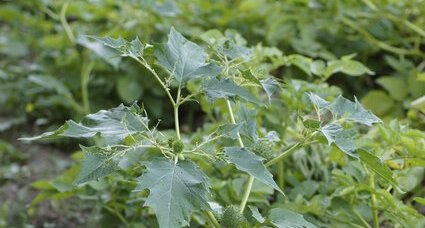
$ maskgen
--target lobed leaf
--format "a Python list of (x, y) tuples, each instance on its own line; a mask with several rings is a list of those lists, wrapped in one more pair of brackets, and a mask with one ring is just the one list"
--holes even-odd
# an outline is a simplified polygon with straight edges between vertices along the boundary
[(128, 107), (121, 104), (120, 106), (107, 110), (101, 110), (94, 114), (90, 114), (83, 118), (80, 123), (77, 123), (72, 120), (67, 121), (66, 123), (56, 130), (51, 132), (47, 132), (35, 137), (27, 138), (21, 138), (24, 140), (31, 140), (50, 139), (60, 137), (83, 138), (92, 138), (97, 136), (109, 144), (114, 144), (123, 140), (127, 136), (139, 132), (145, 131), (148, 125), (148, 118), (142, 115), (142, 110), (135, 102), (132, 106)]
[(289, 210), (285, 208), (275, 208), (271, 210), (270, 209), (269, 218), (270, 219), (272, 224), (279, 228), (314, 228), (317, 227), (313, 224), (304, 219), (302, 215), (290, 210)]
[(210, 187), (206, 176), (200, 171), (196, 165), (189, 161), (180, 161), (176, 163), (161, 157), (146, 164), (146, 171), (139, 179), (139, 184), (134, 191), (141, 191), (145, 189), (149, 189), (149, 195), (146, 200), (144, 206), (152, 207), (155, 211), (159, 225), (164, 228), (173, 227), (181, 227), (189, 224), (192, 212), (196, 210), (210, 209), (207, 196), (209, 192)]
[(154, 51), (160, 65), (172, 73), (176, 79), (181, 85), (192, 79), (204, 76), (213, 77), (217, 75), (221, 72), (221, 68), (213, 64), (206, 62), (207, 55), (201, 47), (185, 38), (173, 28), (171, 28), (168, 38), (168, 43)]
[(117, 151), (107, 150), (103, 148), (97, 147), (88, 147), (80, 146), (84, 154), (84, 158), (81, 165), (80, 172), (75, 182), (77, 184), (81, 184), (92, 180), (96, 180), (100, 178), (108, 175), (112, 173), (118, 169), (119, 157), (117, 157)]
[(277, 185), (273, 179), (272, 175), (264, 165), (262, 161), (265, 159), (261, 157), (246, 148), (236, 147), (225, 147), (224, 149), (226, 156), (226, 162), (235, 164), (236, 168), (239, 170), (246, 172), (254, 177), (259, 181), (275, 189), (283, 194), (281, 190)]
[(258, 99), (247, 90), (239, 86), (230, 79), (220, 79), (213, 78), (208, 80), (204, 80), (202, 85), (202, 89), (205, 93), (209, 101), (212, 102), (218, 99), (235, 99), (236, 96), (246, 101), (261, 105), (261, 103)]

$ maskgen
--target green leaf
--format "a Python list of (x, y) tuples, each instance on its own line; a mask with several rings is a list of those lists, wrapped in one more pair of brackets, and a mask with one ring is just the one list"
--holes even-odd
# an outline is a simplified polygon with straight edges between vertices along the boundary
[(108, 63), (116, 69), (118, 69), (118, 67), (121, 61), (121, 59), (119, 56), (119, 52), (118, 52), (114, 49), (109, 48), (104, 45), (101, 43), (94, 41), (89, 40), (87, 36), (80, 35), (77, 39), (77, 43), (92, 51), (98, 56)]
[(130, 42), (127, 41), (121, 37), (119, 37), (116, 39), (109, 37), (108, 37), (87, 36), (87, 37), (92, 38), (100, 42), (104, 45), (112, 48), (120, 52), (122, 56), (129, 56), (133, 58), (136, 58), (143, 57), (143, 52), (146, 47), (146, 46), (141, 43), (138, 37), (137, 37)]
[(238, 97), (252, 103), (261, 104), (259, 100), (247, 90), (239, 86), (230, 79), (220, 79), (213, 78), (208, 80), (204, 80), (202, 85), (202, 89), (205, 93), (210, 102), (212, 102), (218, 99), (233, 99), (236, 97)]
[(269, 215), (269, 220), (270, 218), (272, 224), (279, 228), (313, 228), (317, 227), (313, 224), (304, 219), (302, 215), (292, 211), (285, 208), (273, 208), (275, 209), (271, 209)]
[(328, 77), (333, 74), (340, 72), (352, 76), (360, 76), (366, 74), (372, 75), (375, 73), (361, 63), (357, 61), (349, 59), (346, 59), (342, 58), (341, 60), (337, 60), (331, 61), (328, 62), (328, 65), (325, 71), (325, 77)]
[(225, 147), (224, 149), (226, 156), (226, 162), (235, 164), (236, 168), (249, 174), (255, 177), (259, 181), (275, 189), (283, 194), (281, 190), (277, 185), (273, 179), (272, 175), (264, 165), (262, 161), (265, 159), (261, 157), (246, 148), (234, 147)]
[(338, 96), (335, 101), (332, 102), (328, 108), (334, 115), (345, 118), (351, 121), (367, 125), (367, 126), (371, 126), (372, 124), (382, 122), (379, 118), (369, 111), (363, 108), (361, 104), (358, 102), (357, 98), (355, 98), (355, 102), (353, 102), (341, 96)]
[(240, 105), (238, 112), (238, 122), (243, 123), (240, 133), (245, 136), (246, 136), (252, 140), (252, 141), (256, 142), (258, 139), (256, 120), (256, 113), (253, 109), (248, 109), (244, 106)]
[(403, 78), (399, 77), (392, 76), (389, 76), (385, 77), (381, 77), (376, 80), (376, 82), (380, 85), (386, 90), (387, 90), (391, 97), (398, 101), (403, 101), (404, 98), (408, 95), (407, 84)]
[(355, 130), (351, 129), (344, 129), (341, 125), (333, 123), (332, 124), (328, 124), (324, 126), (320, 127), (320, 130), (326, 138), (328, 142), (329, 145), (333, 143), (342, 151), (347, 154), (353, 157), (358, 157), (355, 153), (356, 148), (355, 144), (356, 136), (357, 135)]
[(217, 129), (217, 134), (221, 136), (237, 140), (239, 136), (238, 134), (240, 130), (243, 125), (244, 124), (240, 123), (234, 124), (229, 123), (219, 126), (218, 131)]
[(269, 104), (271, 101), (272, 95), (276, 92), (280, 90), (280, 86), (278, 82), (271, 77), (268, 78), (260, 81), (262, 86), (268, 97)]
[(183, 84), (192, 79), (204, 76), (213, 77), (219, 74), (221, 70), (218, 66), (206, 62), (207, 56), (203, 49), (196, 44), (186, 39), (178, 32), (173, 28), (171, 28), (168, 38), (167, 44), (154, 51), (159, 63), (159, 64), (172, 73), (179, 83)]
[(141, 191), (145, 189), (149, 189), (149, 195), (146, 200), (144, 206), (152, 207), (155, 211), (159, 225), (164, 228), (185, 226), (189, 224), (192, 212), (196, 210), (210, 209), (207, 196), (210, 188), (208, 181), (205, 175), (200, 171), (196, 165), (189, 161), (180, 161), (177, 163), (164, 158), (160, 158), (146, 164), (146, 171), (139, 179), (139, 184), (134, 191)]
[(288, 63), (296, 66), (303, 71), (308, 75), (311, 76), (310, 65), (311, 65), (313, 61), (309, 58), (301, 55), (295, 54), (291, 55), (290, 55), (286, 58), (288, 58)]
[(360, 155), (360, 160), (370, 169), (378, 175), (383, 179), (391, 184), (396, 187), (397, 187), (397, 183), (396, 182), (393, 178), (392, 176), (392, 172), (385, 164), (381, 159), (367, 151), (360, 149), (356, 151)]
[(145, 89), (141, 86), (136, 78), (125, 76), (121, 77), (119, 77), (117, 81), (116, 87), (118, 94), (122, 100), (126, 102), (126, 103), (130, 103), (135, 101), (141, 97)]
[(263, 223), (265, 222), (265, 218), (262, 216), (257, 207), (252, 206), (248, 205), (248, 207), (250, 210), (252, 214), (252, 218), (253, 216), (259, 223)]
[(380, 116), (384, 115), (390, 111), (394, 105), (395, 104), (393, 100), (385, 92), (376, 90), (372, 90), (367, 93), (367, 95), (362, 98), (361, 102), (366, 108), (370, 109), (375, 113)]
[(84, 138), (91, 138), (97, 136), (109, 144), (113, 144), (122, 141), (127, 136), (139, 132), (145, 131), (148, 125), (148, 118), (142, 115), (144, 111), (135, 102), (132, 106), (128, 107), (121, 104), (120, 106), (107, 110), (101, 110), (94, 114), (90, 114), (83, 118), (81, 122), (77, 123), (71, 120), (56, 130), (51, 132), (47, 132), (35, 137), (27, 138), (21, 138), (24, 140), (28, 140), (51, 139), (59, 137)]
[(81, 184), (92, 180), (96, 180), (100, 178), (108, 175), (112, 173), (118, 169), (118, 164), (120, 156), (116, 156), (120, 154), (116, 152), (118, 151), (108, 150), (98, 147), (88, 147), (80, 146), (84, 154), (84, 158), (81, 165), (80, 172), (75, 182), (77, 184)]

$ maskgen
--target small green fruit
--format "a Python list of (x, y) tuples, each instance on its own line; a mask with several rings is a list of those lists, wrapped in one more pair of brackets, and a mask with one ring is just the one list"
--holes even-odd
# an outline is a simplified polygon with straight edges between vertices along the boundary
[(273, 158), (273, 144), (269, 142), (265, 141), (260, 141), (256, 143), (251, 147), (251, 148), (253, 152), (262, 157), (268, 160), (272, 158)]
[(183, 151), (184, 145), (182, 141), (180, 140), (175, 140), (172, 144), (172, 148), (174, 153), (177, 154), (181, 153)]
[(239, 207), (235, 206), (236, 205), (231, 205), (226, 208), (223, 214), (221, 222), (222, 227), (227, 228), (241, 228), (246, 219), (245, 218), (240, 212)]

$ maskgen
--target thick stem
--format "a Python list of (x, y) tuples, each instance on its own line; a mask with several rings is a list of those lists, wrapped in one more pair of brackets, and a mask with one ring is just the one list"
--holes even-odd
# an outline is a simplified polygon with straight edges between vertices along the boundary
[(151, 72), (159, 83), (166, 93), (169, 99), (173, 106), (173, 107), (176, 106), (176, 103), (169, 90), (167, 87), (156, 72), (153, 68), (151, 68), (149, 64), (148, 64), (144, 61), (142, 61), (138, 58), (132, 58), (134, 59), (142, 65)]
[(177, 137), (180, 141), (181, 138), (179, 124), (179, 116), (178, 112), (179, 106), (177, 105), (173, 107), (174, 109), (174, 115), (175, 129)]
[(217, 220), (216, 219), (214, 215), (211, 211), (206, 211), (206, 213), (211, 222), (213, 226), (213, 227), (218, 228), (220, 228), (221, 227)]
[(85, 114), (91, 113), (90, 112), (90, 105), (88, 93), (88, 83), (92, 69), (93, 69), (94, 63), (93, 61), (90, 61), (88, 65), (83, 65), (83, 67), (80, 78), (81, 88), (81, 93), (83, 104), (83, 109)]
[(284, 165), (283, 161), (279, 161), (281, 162), (278, 162), (278, 185), (279, 187), (283, 192), (284, 188)]
[[(227, 108), (230, 116), (231, 122), (232, 124), (236, 124), (235, 118), (233, 112), (230, 101), (228, 100), (226, 100)], [(239, 132), (237, 133), (239, 145), (242, 147), (244, 147), (244, 144), (240, 135)]]
[(250, 174), (245, 190), (240, 206), (240, 213), (242, 214), (246, 206), (250, 193), (251, 190), (253, 185), (254, 179), (255, 178), (251, 175)]
[[(249, 177), (242, 200), (240, 206), (240, 213), (242, 214), (245, 208), (251, 191), (254, 180), (254, 177), (251, 175), (249, 175)], [(227, 106), (231, 121), (232, 124), (236, 124), (235, 118), (233, 112), (230, 101), (228, 100), (226, 100)], [(237, 133), (239, 145), (244, 148), (244, 144), (240, 135), (239, 132)]]
[[(379, 222), (378, 211), (376, 207), (376, 197), (374, 192), (372, 192), (371, 193), (371, 204), (372, 208), (373, 224), (374, 228), (379, 228)], [(374, 191), (375, 191), (375, 182), (374, 173), (370, 172), (369, 173), (369, 184), (373, 190)]]
[(72, 31), (72, 30), (69, 25), (66, 18), (66, 13), (69, 3), (69, 1), (66, 1), (62, 6), (60, 14), (60, 20), (63, 27), (71, 43), (74, 44), (75, 42), (75, 37)]
[(270, 166), (277, 163), (278, 162), (284, 159), (290, 155), (303, 144), (301, 142), (297, 142), (299, 143), (296, 143), (287, 149), (278, 156), (274, 158), (265, 164), (266, 166)]

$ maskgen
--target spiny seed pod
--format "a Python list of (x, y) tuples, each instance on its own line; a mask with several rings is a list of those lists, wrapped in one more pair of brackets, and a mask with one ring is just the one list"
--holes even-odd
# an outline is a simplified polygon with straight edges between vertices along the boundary
[(238, 207), (234, 205), (230, 205), (232, 206), (228, 206), (223, 213), (221, 224), (223, 228), (241, 228), (246, 219), (245, 218), (240, 212), (239, 207)]
[(168, 144), (169, 148), (172, 148), (173, 144), (173, 143), (175, 140), (175, 138), (168, 138)]
[(184, 145), (182, 141), (180, 140), (175, 140), (172, 144), (172, 148), (174, 153), (177, 154), (181, 153), (183, 151)]
[(251, 148), (253, 152), (254, 152), (258, 155), (268, 160), (272, 158), (273, 158), (273, 144), (270, 142), (264, 141), (260, 141), (256, 143), (251, 147)]

